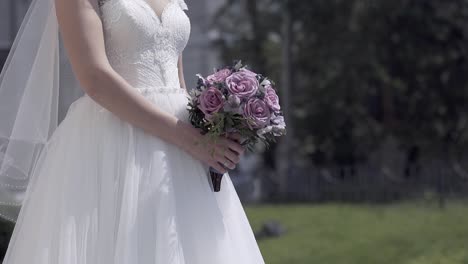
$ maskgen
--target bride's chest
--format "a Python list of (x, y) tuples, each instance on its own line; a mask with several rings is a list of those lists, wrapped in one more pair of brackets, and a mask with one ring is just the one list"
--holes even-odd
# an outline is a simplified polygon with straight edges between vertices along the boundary
[(177, 0), (170, 0), (159, 15), (155, 12), (145, 0), (105, 0), (100, 6), (104, 30), (106, 41), (110, 42), (113, 46), (122, 46), (122, 48), (129, 48), (147, 46), (163, 48), (169, 46), (178, 49), (183, 49), (187, 43), (190, 33), (190, 21)]

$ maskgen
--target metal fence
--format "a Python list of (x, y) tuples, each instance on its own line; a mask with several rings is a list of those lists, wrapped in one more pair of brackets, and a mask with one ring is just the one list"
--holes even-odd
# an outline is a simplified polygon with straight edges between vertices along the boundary
[(463, 198), (468, 197), (468, 157), (462, 161), (458, 161), (443, 159), (433, 159), (422, 162), (405, 164), (401, 166), (390, 166), (371, 162), (345, 166), (335, 165), (318, 167), (308, 163), (304, 166), (294, 165), (288, 173), (286, 191), (286, 195), (280, 195), (280, 189), (277, 171), (260, 167), (250, 173), (239, 172), (230, 174), (239, 195), (243, 202), (310, 202), (317, 203), (334, 201), (339, 202), (361, 202), (386, 203), (410, 199), (421, 199), (434, 201), (443, 206), (446, 199), (451, 198)]
[[(404, 168), (391, 168), (370, 164), (361, 164), (353, 166), (343, 166), (317, 167), (311, 166), (293, 169), (289, 175), (286, 201), (319, 202), (335, 201), (346, 202), (391, 202), (406, 199), (429, 199), (438, 201), (442, 207), (445, 199), (455, 197), (463, 198), (468, 196), (468, 174), (460, 162), (446, 162), (438, 160), (419, 164), (413, 164)], [(274, 187), (274, 183), (269, 185)], [(268, 194), (264, 197), (268, 199)]]

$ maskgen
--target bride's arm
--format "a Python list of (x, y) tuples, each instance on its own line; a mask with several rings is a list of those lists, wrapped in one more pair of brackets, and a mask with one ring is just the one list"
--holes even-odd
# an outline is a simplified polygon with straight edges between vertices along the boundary
[[(132, 87), (116, 72), (112, 69), (105, 52), (104, 37), (101, 18), (100, 18), (97, 0), (55, 0), (57, 16), (66, 51), (68, 55), (74, 72), (85, 92), (96, 102), (122, 119), (148, 132), (180, 147), (196, 158), (223, 172), (227, 171), (217, 163), (227, 162), (232, 169), (238, 161), (240, 153), (243, 153), (243, 148), (233, 140), (223, 139), (214, 144), (203, 146), (199, 144), (194, 144), (202, 139), (199, 130), (169, 114), (159, 109)], [(215, 148), (215, 157), (210, 156), (210, 150)], [(223, 156), (221, 149), (230, 148)]]
[(180, 82), (181, 87), (185, 89), (187, 89), (184, 76), (183, 64), (183, 60), (182, 53), (179, 57), (178, 62), (178, 74)]

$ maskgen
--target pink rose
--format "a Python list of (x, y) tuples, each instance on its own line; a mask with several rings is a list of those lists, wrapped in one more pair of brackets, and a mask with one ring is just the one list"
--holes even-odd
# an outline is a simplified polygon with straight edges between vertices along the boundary
[(230, 69), (226, 68), (224, 68), (211, 75), (206, 78), (210, 83), (224, 82), (228, 76), (229, 76), (233, 73), (232, 72)]
[(239, 70), (239, 72), (243, 72), (244, 74), (256, 77), (257, 75), (256, 73), (244, 68), (243, 68)]
[(205, 118), (209, 120), (211, 119), (213, 114), (218, 112), (223, 106), (225, 101), (222, 94), (219, 90), (214, 87), (210, 87), (206, 89), (199, 95), (198, 101), (200, 105), (199, 107), (201, 111), (205, 114)]
[(264, 99), (267, 104), (272, 110), (277, 112), (278, 111), (280, 110), (279, 98), (277, 95), (275, 90), (270, 86), (266, 86), (266, 90)]
[(259, 86), (259, 82), (256, 78), (256, 74), (250, 71), (246, 70), (241, 70), (234, 73), (228, 77), (227, 76), (226, 82), (228, 90), (233, 94), (238, 96), (240, 98), (249, 98), (256, 94), (258, 90)]
[(244, 116), (248, 119), (250, 119), (250, 122), (248, 122), (249, 128), (254, 129), (262, 128), (269, 124), (271, 115), (270, 110), (267, 104), (263, 100), (256, 98), (250, 98), (244, 105)]

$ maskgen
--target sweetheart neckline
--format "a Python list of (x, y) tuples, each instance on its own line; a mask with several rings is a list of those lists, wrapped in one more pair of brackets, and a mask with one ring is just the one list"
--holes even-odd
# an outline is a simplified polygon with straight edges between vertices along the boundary
[(174, 3), (174, 0), (169, 0), (169, 1), (163, 8), (160, 15), (157, 14), (157, 13), (147, 1), (148, 0), (139, 0), (141, 3), (145, 5), (147, 9), (150, 9), (147, 11), (151, 13), (153, 18), (155, 19), (162, 25), (164, 20), (164, 16), (170, 5)]
[[(164, 6), (162, 10), (161, 15), (158, 15), (157, 13), (146, 0), (138, 0), (136, 1), (143, 5), (145, 5), (141, 7), (146, 10), (146, 9), (150, 9), (146, 12), (149, 12), (150, 16), (155, 20), (161, 25), (163, 25), (165, 13), (167, 13), (167, 11), (172, 4), (175, 3), (175, 0), (169, 0), (169, 2)], [(108, 1), (103, 1), (101, 5), (99, 6), (102, 8), (107, 4), (117, 0), (106, 0)]]

